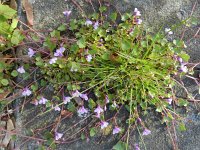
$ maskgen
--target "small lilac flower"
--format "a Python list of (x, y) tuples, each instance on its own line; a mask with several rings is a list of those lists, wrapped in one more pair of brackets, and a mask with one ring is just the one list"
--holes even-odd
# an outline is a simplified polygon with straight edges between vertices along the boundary
[(142, 20), (140, 19), (136, 19), (136, 22), (139, 26), (142, 22)]
[(96, 113), (95, 117), (100, 118), (100, 113)]
[(45, 103), (49, 101), (45, 98), (43, 97), (42, 97), (41, 98), (38, 103), (41, 104), (47, 104)]
[(23, 96), (29, 96), (33, 93), (27, 88), (25, 88), (22, 93)]
[(141, 16), (140, 10), (139, 12), (137, 8), (135, 8), (134, 11), (134, 15), (137, 16)]
[(55, 132), (55, 140), (58, 140), (62, 138), (63, 134), (61, 133)]
[(22, 66), (18, 68), (17, 71), (22, 74), (25, 73), (24, 67)]
[(170, 35), (174, 34), (173, 33), (170, 28), (165, 28), (165, 33), (166, 33)]
[(65, 52), (65, 48), (64, 47), (60, 47), (59, 50), (58, 48), (54, 54), (54, 56), (58, 57), (62, 57), (63, 55), (64, 50)]
[(61, 109), (58, 105), (56, 106), (55, 106), (54, 110), (57, 111), (61, 111)]
[(168, 102), (171, 106), (172, 100), (172, 98), (169, 98), (165, 100)]
[(141, 118), (138, 117), (137, 120), (140, 124), (142, 122)]
[(92, 59), (92, 55), (88, 54), (86, 57), (87, 62), (90, 62)]
[(150, 130), (145, 128), (142, 134), (143, 135), (147, 135), (151, 134), (151, 131)]
[(101, 121), (101, 129), (103, 129), (107, 127), (109, 123), (105, 121)]
[(77, 90), (76, 91), (72, 93), (72, 97), (80, 97), (81, 93)]
[(121, 132), (121, 128), (120, 128), (116, 126), (115, 127), (113, 130), (113, 135), (115, 134), (119, 134), (117, 133)]
[(37, 106), (38, 104), (38, 100), (34, 100), (33, 104)]
[(70, 16), (68, 15), (70, 15), (72, 11), (64, 11), (63, 14), (68, 17)]
[(88, 26), (93, 24), (91, 20), (87, 19), (85, 23), (85, 25), (87, 25)]
[(52, 57), (54, 58), (50, 59), (49, 64), (53, 64), (56, 63), (57, 59), (56, 57)]
[(36, 53), (35, 52), (32, 48), (28, 48), (28, 56), (30, 57), (34, 57), (32, 56)]
[(104, 107), (104, 111), (108, 110), (107, 109), (106, 104)]
[(100, 114), (100, 113), (104, 111), (103, 110), (98, 104), (98, 106), (94, 111), (95, 113)]
[(105, 96), (106, 104), (110, 102), (109, 97), (108, 99), (108, 95)]
[(82, 106), (78, 109), (77, 113), (78, 111), (78, 116), (82, 116), (88, 113), (89, 112), (88, 109), (87, 109), (83, 106)]
[(87, 94), (80, 94), (80, 97), (86, 101), (88, 101), (88, 97)]
[(134, 144), (135, 150), (140, 150), (140, 148), (138, 144)]
[(180, 57), (178, 57), (177, 59), (181, 64), (183, 61), (184, 60)]
[(97, 20), (93, 26), (95, 30), (99, 27), (99, 22)]
[(180, 72), (181, 71), (185, 73), (189, 72), (188, 71), (188, 70), (187, 66), (186, 66), (182, 64), (180, 68)]
[(63, 103), (66, 104), (70, 102), (71, 101), (71, 97), (64, 97)]

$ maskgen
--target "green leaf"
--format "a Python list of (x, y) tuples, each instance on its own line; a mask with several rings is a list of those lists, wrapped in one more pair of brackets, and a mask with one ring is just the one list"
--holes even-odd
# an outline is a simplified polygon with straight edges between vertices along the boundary
[(11, 38), (11, 43), (15, 45), (18, 45), (24, 38), (24, 36), (22, 35), (20, 30), (16, 29), (16, 31), (15, 29)]
[(93, 99), (90, 98), (89, 101), (89, 108), (92, 109), (96, 106), (96, 104)]
[(76, 19), (72, 19), (70, 22), (70, 29), (73, 30), (77, 29), (78, 27), (76, 23), (77, 23)]
[(33, 92), (37, 91), (38, 89), (38, 84), (34, 84), (36, 85), (31, 85), (31, 88)]
[(190, 103), (186, 100), (182, 99), (178, 99), (178, 106), (185, 106), (185, 107)]
[(84, 140), (86, 138), (84, 134), (85, 133), (81, 133), (81, 139)]
[(85, 38), (82, 38), (77, 41), (77, 46), (78, 44), (79, 48), (85, 48), (86, 46)]
[(4, 16), (6, 19), (12, 19), (13, 18), (17, 11), (11, 8), (7, 5), (4, 5), (0, 4), (0, 15)]
[(105, 53), (100, 57), (105, 60), (109, 60), (110, 58), (110, 54), (109, 53)]
[(99, 29), (98, 34), (100, 37), (105, 37), (106, 35), (106, 31), (102, 29)]
[(52, 51), (56, 48), (56, 44), (51, 41), (49, 37), (48, 36), (45, 40), (45, 43), (44, 41), (43, 46), (47, 47)]
[(67, 106), (67, 109), (72, 112), (75, 112), (76, 110), (76, 108), (73, 102), (69, 102)]
[(113, 13), (111, 13), (109, 17), (110, 17), (110, 18), (113, 22), (116, 21), (117, 17), (117, 13), (115, 12)]
[(131, 47), (131, 42), (126, 40), (122, 40), (121, 45), (122, 50), (125, 51), (130, 49)]
[(190, 58), (190, 56), (184, 52), (182, 51), (179, 55), (184, 61), (188, 62)]
[(163, 110), (163, 108), (161, 107), (157, 107), (156, 110), (158, 112), (162, 112)]
[(101, 13), (107, 10), (107, 7), (103, 6), (102, 5), (99, 9), (99, 10)]
[(56, 30), (52, 30), (54, 31), (50, 32), (51, 37), (61, 38), (60, 37), (60, 32)]
[(95, 136), (96, 132), (96, 129), (95, 128), (91, 128), (90, 131), (90, 135), (91, 137)]
[(61, 25), (57, 28), (57, 30), (62, 31), (66, 31), (67, 28), (66, 25), (63, 24)]
[(128, 19), (132, 16), (130, 13), (124, 13), (126, 14), (122, 15), (121, 19), (122, 21), (126, 21)]
[(186, 127), (184, 123), (180, 123), (179, 126), (179, 130), (182, 131), (186, 131)]
[(126, 145), (128, 145), (124, 142), (120, 141), (115, 145), (114, 145), (113, 149), (116, 150), (126, 150)]
[(10, 29), (12, 32), (13, 30), (14, 29), (17, 27), (18, 21), (17, 19), (13, 19), (12, 22)]
[(18, 76), (18, 72), (15, 70), (14, 69), (11, 73), (12, 76), (14, 77)]
[(1, 79), (1, 83), (2, 85), (7, 86), (9, 83), (10, 82), (6, 79)]

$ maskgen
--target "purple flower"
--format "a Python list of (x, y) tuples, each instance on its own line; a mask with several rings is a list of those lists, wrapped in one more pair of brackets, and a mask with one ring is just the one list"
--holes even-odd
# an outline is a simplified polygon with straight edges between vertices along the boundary
[(33, 104), (37, 106), (38, 104), (38, 100), (34, 100)]
[(34, 57), (32, 56), (36, 53), (35, 52), (32, 48), (28, 48), (28, 56), (30, 57)]
[(103, 110), (99, 105), (98, 105), (96, 109), (94, 111), (95, 113), (99, 114), (104, 111)]
[(71, 101), (71, 97), (64, 97), (63, 103), (66, 104), (70, 102)]
[(27, 88), (25, 88), (22, 93), (23, 96), (29, 96), (33, 93)]
[(54, 54), (54, 56), (58, 57), (62, 57), (63, 55), (64, 50), (65, 52), (65, 48), (64, 47), (60, 47), (59, 50), (58, 48)]
[(100, 118), (100, 113), (96, 113), (95, 117)]
[(142, 121), (140, 117), (138, 117), (137, 120), (140, 124)]
[(122, 129), (116, 126), (115, 127), (113, 130), (113, 135), (116, 134), (118, 134), (121, 130)]
[(140, 148), (138, 144), (134, 144), (135, 150), (140, 150)]
[(63, 14), (68, 17), (70, 16), (68, 15), (70, 15), (72, 11), (64, 11)]
[(56, 63), (57, 59), (56, 57), (52, 57), (54, 58), (50, 59), (49, 64), (53, 64)]
[(186, 67), (184, 64), (181, 64), (180, 71), (185, 73), (189, 72), (188, 71), (187, 65)]
[(41, 104), (47, 104), (45, 103), (49, 101), (45, 98), (43, 97), (42, 97), (41, 98), (38, 103)]
[(92, 59), (92, 55), (88, 54), (86, 57), (87, 62), (90, 62)]
[(81, 93), (77, 90), (76, 91), (72, 93), (72, 97), (80, 97)]
[(151, 134), (151, 131), (145, 128), (142, 134), (143, 135), (147, 135)]
[(97, 20), (93, 26), (95, 30), (99, 27), (99, 22)]
[(57, 104), (54, 109), (56, 111), (61, 111), (61, 109)]
[(110, 99), (109, 101), (108, 95), (105, 96), (106, 104), (109, 103)]
[(101, 121), (101, 129), (103, 129), (107, 127), (109, 123), (105, 121)]
[(18, 68), (17, 71), (22, 74), (25, 73), (24, 67), (22, 66)]
[(85, 25), (87, 25), (88, 26), (93, 24), (91, 20), (87, 19), (85, 23)]
[(172, 100), (172, 98), (169, 98), (165, 100), (168, 102), (171, 106)]
[(80, 97), (86, 101), (88, 101), (88, 97), (87, 94), (80, 94)]
[(180, 57), (178, 57), (177, 59), (181, 64), (183, 61), (184, 60)]
[(135, 8), (134, 11), (134, 15), (137, 16), (141, 16), (140, 10), (139, 12), (137, 8)]
[(104, 107), (104, 111), (108, 110), (107, 109), (106, 104)]
[(63, 134), (61, 133), (55, 132), (55, 140), (58, 140), (62, 138)]
[(78, 109), (77, 113), (78, 111), (78, 116), (80, 116), (81, 117), (89, 112), (88, 109), (87, 109), (83, 106), (82, 106)]
[(140, 19), (136, 19), (136, 23), (140, 25), (142, 22), (142, 20)]
[(170, 28), (165, 28), (165, 33), (166, 33), (170, 35), (174, 34), (173, 33)]

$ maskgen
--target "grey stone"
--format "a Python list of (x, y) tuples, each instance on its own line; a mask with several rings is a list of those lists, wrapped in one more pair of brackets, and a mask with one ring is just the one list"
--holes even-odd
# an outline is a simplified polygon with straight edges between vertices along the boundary
[[(195, 0), (120, 0), (122, 1), (112, 0), (111, 3), (112, 10), (116, 8), (118, 11), (123, 12), (133, 11), (136, 6), (142, 13), (142, 18), (145, 26), (152, 27), (152, 30), (157, 30), (162, 27), (162, 28), (169, 27), (175, 23), (179, 23), (190, 15)], [(71, 10), (72, 12), (71, 18), (75, 18), (81, 16), (80, 12), (71, 0), (63, 1), (65, 0), (29, 0), (32, 4), (34, 11), (34, 24), (33, 28), (42, 32), (48, 30), (58, 27), (60, 23), (66, 23), (67, 21), (62, 12), (66, 10)], [(153, 133), (143, 138), (144, 143), (136, 131), (132, 132), (130, 139), (131, 149), (133, 149), (135, 143), (139, 143), (141, 150), (145, 149), (150, 150), (168, 150), (172, 149), (172, 145), (170, 141), (170, 137), (164, 126), (160, 126), (160, 122), (154, 114), (150, 114), (146, 117), (149, 121), (148, 127)], [(178, 142), (180, 150), (200, 150), (200, 127), (199, 104), (195, 104), (191, 106), (186, 115), (186, 123), (187, 131), (180, 133), (177, 129)], [(43, 127), (52, 123), (58, 118), (58, 114), (51, 112), (39, 117), (33, 118), (44, 110), (41, 108), (37, 108), (30, 104), (24, 106), (25, 107), (22, 113), (16, 113), (16, 122), (18, 130), (24, 135), (28, 135), (27, 131), (28, 131)], [(78, 140), (71, 143), (59, 144), (56, 149), (61, 150), (76, 150), (80, 149), (87, 150), (110, 150), (116, 144), (120, 137), (117, 136), (108, 135), (110, 136), (98, 136), (91, 138), (89, 142), (85, 140)], [(191, 61), (196, 62), (200, 60), (200, 54), (199, 47), (200, 43), (199, 39), (193, 37), (199, 27), (197, 26), (192, 26), (185, 33), (184, 39), (189, 50), (188, 51), (191, 57)], [(71, 118), (67, 118), (61, 122), (61, 123), (58, 127), (58, 132), (63, 132), (67, 130), (81, 119), (75, 113)], [(33, 140), (29, 140), (24, 143), (25, 139), (18, 137), (16, 144), (20, 149), (25, 150), (25, 149), (30, 150), (37, 149), (38, 143)], [(69, 130), (64, 137), (67, 138), (72, 134), (77, 132), (91, 121), (91, 117), (88, 120), (77, 125), (76, 127)], [(82, 6), (86, 14), (93, 12), (92, 7), (83, 0), (74, 0)], [(197, 93), (197, 88), (195, 84), (190, 84), (192, 80), (186, 80), (186, 83), (190, 92)], [(200, 17), (200, 10), (199, 3), (197, 0), (197, 5), (193, 15), (196, 17)], [(176, 32), (175, 37), (180, 35), (181, 28), (174, 31)], [(183, 91), (179, 90), (179, 95), (183, 96)], [(98, 0), (94, 2), (96, 8), (98, 4)], [(44, 132), (40, 134), (36, 136), (42, 136)]]

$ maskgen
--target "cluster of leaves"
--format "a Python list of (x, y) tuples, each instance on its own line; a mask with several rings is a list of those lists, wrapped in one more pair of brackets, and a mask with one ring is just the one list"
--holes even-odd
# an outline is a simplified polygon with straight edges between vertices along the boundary
[(18, 75), (18, 72), (12, 68), (14, 68), (14, 65), (13, 60), (14, 54), (13, 47), (17, 45), (23, 40), (24, 36), (22, 35), (20, 30), (18, 29), (17, 28), (18, 21), (16, 17), (16, 11), (9, 7), (10, 6), (0, 4), (0, 94), (2, 94), (9, 93), (12, 89), (13, 84), (12, 86), (11, 80)]

